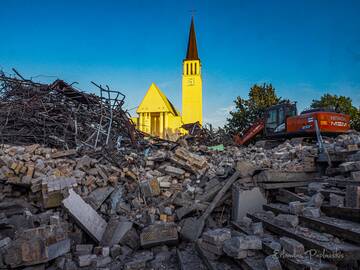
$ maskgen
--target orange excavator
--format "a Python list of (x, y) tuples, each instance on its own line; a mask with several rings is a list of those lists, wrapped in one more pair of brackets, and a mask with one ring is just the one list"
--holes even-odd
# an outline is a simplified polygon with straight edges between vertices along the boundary
[(323, 135), (332, 136), (347, 132), (350, 128), (350, 116), (345, 114), (338, 113), (334, 110), (318, 109), (309, 110), (302, 112), (299, 116), (297, 113), (296, 103), (287, 102), (269, 107), (265, 112), (262, 118), (257, 121), (248, 129), (243, 134), (243, 136), (237, 135), (234, 136), (234, 142), (239, 145), (245, 145), (252, 141), (256, 137), (261, 136), (270, 139), (281, 139), (295, 137), (319, 137), (321, 133)]

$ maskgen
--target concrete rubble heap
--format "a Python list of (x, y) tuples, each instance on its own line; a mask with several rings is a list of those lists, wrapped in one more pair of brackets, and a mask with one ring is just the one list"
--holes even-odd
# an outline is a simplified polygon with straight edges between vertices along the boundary
[(142, 143), (128, 151), (117, 150), (121, 157), (112, 155), (113, 149), (106, 155), (95, 150), (84, 151), (78, 148), (65, 149), (48, 147), (35, 142), (21, 145), (3, 144), (0, 150), (0, 270), (10, 268), (67, 270), (78, 269), (301, 269), (359, 269), (360, 251), (360, 150), (360, 135), (354, 132), (333, 138), (324, 138), (327, 154), (319, 153), (316, 143), (295, 138), (270, 148), (261, 142), (245, 147), (209, 147), (205, 145), (191, 143), (191, 136), (186, 136), (175, 143), (153, 139)]

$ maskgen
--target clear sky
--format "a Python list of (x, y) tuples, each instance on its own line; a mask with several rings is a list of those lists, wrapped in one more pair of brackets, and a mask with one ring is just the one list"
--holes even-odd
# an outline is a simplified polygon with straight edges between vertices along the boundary
[(219, 125), (223, 124), (236, 96), (246, 97), (250, 86), (255, 83), (272, 83), (281, 97), (297, 101), (301, 110), (309, 105), (312, 99), (318, 98), (325, 92), (350, 96), (356, 106), (360, 106), (360, 1), (341, 0), (272, 1), (268, 0), (250, 1), (235, 0), (207, 1), (153, 0), (103, 1), (37, 1), (3, 0), (0, 6), (0, 68), (10, 74), (12, 66), (26, 77), (32, 77), (37, 81), (51, 81), (58, 77), (70, 82), (79, 81), (78, 87), (87, 91), (97, 91), (90, 83), (91, 80), (121, 91), (127, 96), (126, 108), (134, 112), (151, 83), (155, 82), (176, 106), (181, 111), (181, 65), (185, 55), (191, 14), (190, 10), (195, 10), (195, 25), (199, 53), (202, 63), (204, 107), (204, 121)]

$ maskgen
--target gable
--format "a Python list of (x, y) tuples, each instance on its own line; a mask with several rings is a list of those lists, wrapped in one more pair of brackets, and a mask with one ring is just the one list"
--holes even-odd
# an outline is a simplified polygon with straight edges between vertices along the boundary
[(178, 113), (173, 105), (156, 85), (155, 83), (152, 83), (145, 95), (139, 106), (138, 105), (137, 113), (158, 112), (170, 112), (174, 114), (174, 115), (178, 115)]

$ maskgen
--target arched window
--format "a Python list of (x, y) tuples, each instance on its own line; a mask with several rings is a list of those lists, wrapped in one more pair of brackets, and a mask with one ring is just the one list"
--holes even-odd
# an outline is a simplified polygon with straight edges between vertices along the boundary
[(191, 63), (190, 66), (191, 71), (191, 75), (193, 75), (193, 63)]
[(186, 75), (189, 75), (189, 65), (190, 64), (186, 63)]
[(196, 76), (197, 72), (197, 63), (194, 63), (194, 69), (195, 69), (194, 73)]

